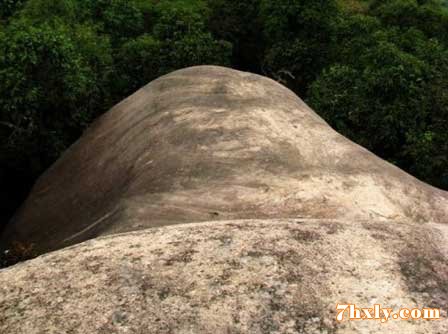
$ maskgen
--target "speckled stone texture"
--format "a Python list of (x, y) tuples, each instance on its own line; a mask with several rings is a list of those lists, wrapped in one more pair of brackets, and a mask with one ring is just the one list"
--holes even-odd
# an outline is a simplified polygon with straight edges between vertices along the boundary
[[(444, 225), (406, 223), (321, 220), (252, 220), (244, 221), (211, 222), (158, 228), (104, 237), (39, 257), (34, 260), (0, 271), (0, 333), (17, 334), (160, 333), (333, 333), (410, 334), (414, 333), (443, 334), (448, 332), (446, 308), (448, 302), (447, 279), (448, 268), (447, 253), (437, 246), (448, 242), (448, 231)], [(396, 309), (403, 307), (444, 306), (443, 321), (404, 321), (392, 320), (383, 325), (376, 321), (338, 322), (334, 319), (336, 302), (350, 302), (367, 308), (376, 303)]]
[[(38, 181), (25, 204), (8, 226), (0, 241), (4, 248), (15, 241), (34, 246), (40, 257), (0, 271), (0, 334), (170, 333), (179, 334), (215, 333), (398, 334), (448, 334), (448, 193), (421, 182), (338, 134), (287, 88), (264, 77), (214, 66), (200, 66), (175, 72), (152, 82), (102, 116)], [(442, 321), (361, 321), (336, 323), (336, 303), (352, 303), (364, 308), (379, 304), (397, 310), (401, 307), (442, 307)]]

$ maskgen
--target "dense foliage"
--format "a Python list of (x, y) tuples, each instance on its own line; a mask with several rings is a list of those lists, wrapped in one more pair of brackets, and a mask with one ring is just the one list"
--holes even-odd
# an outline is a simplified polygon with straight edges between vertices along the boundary
[(174, 0), (0, 0), (0, 226), (7, 221), (22, 201), (35, 180), (82, 132), (91, 121), (127, 95), (159, 76), (176, 69), (198, 64), (226, 65), (267, 75), (285, 84), (305, 99), (337, 130), (420, 178), (437, 186), (448, 189), (448, 13), (438, 0)]

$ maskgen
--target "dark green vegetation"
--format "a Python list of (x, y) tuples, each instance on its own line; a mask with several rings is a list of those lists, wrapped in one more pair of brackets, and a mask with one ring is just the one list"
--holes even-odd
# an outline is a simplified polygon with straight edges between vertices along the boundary
[(6, 222), (24, 199), (34, 181), (82, 132), (94, 118), (140, 87), (161, 75), (176, 69), (199, 64), (223, 65), (267, 75), (287, 85), (314, 107), (337, 130), (376, 153), (433, 185), (448, 189), (448, 14), (438, 0), (376, 0), (372, 1), (340, 0), (48, 0), (0, 0), (0, 226)]

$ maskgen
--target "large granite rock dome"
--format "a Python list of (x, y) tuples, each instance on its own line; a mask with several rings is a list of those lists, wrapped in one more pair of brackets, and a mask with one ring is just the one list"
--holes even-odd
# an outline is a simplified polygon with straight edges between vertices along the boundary
[(34, 245), (39, 253), (57, 249), (101, 235), (138, 230), (164, 225), (226, 219), (315, 218), (351, 220), (362, 219), (445, 223), (448, 216), (448, 193), (426, 185), (336, 133), (299, 98), (286, 88), (267, 78), (220, 67), (200, 66), (177, 71), (154, 81), (119, 104), (95, 122), (85, 134), (38, 181), (25, 204), (5, 230), (1, 243), (6, 248), (13, 240)]
[[(154, 81), (103, 115), (64, 156), (39, 179), (28, 199), (2, 235), (3, 248), (15, 241), (35, 245), (39, 253), (61, 249), (0, 271), (0, 333), (16, 334), (65, 333), (77, 334), (96, 333), (292, 333), (349, 333), (448, 334), (448, 194), (419, 181), (335, 132), (294, 94), (274, 81), (259, 76), (218, 67), (202, 66), (178, 71)], [(402, 307), (441, 307), (442, 321), (373, 321), (335, 322), (337, 303), (350, 303), (364, 308), (379, 304), (397, 311)]]
[[(448, 225), (366, 220), (278, 220), (213, 222), (165, 227), (103, 237), (45, 255), (33, 260), (0, 271), (0, 333), (17, 334), (64, 333), (79, 334), (108, 333), (121, 334), (130, 333), (153, 334), (183, 333), (252, 334), (266, 333), (347, 334), (443, 334), (448, 333), (447, 307), (448, 303)], [(373, 320), (336, 322), (336, 303), (353, 303), (360, 307), (372, 307), (376, 304), (392, 308), (397, 313), (400, 307), (442, 307), (442, 320), (390, 320), (383, 324)]]

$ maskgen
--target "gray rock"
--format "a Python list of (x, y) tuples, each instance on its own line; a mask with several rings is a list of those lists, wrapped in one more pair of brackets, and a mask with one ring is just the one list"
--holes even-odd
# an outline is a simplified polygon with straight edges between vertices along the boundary
[(364, 219), (445, 223), (448, 215), (448, 196), (446, 192), (430, 187), (382, 160), (335, 132), (301, 100), (289, 90), (272, 80), (256, 75), (214, 66), (200, 66), (177, 71), (154, 81), (119, 104), (95, 122), (90, 128), (38, 181), (25, 204), (7, 228), (0, 243), (6, 246), (15, 241), (34, 245), (39, 253), (57, 249), (101, 235), (138, 230), (159, 226), (212, 220), (288, 218)]
[[(419, 224), (408, 222), (341, 221), (292, 219), (288, 220), (253, 220), (213, 222), (164, 227), (97, 238), (0, 271), (0, 333), (16, 334), (59, 333), (292, 333), (448, 333), (446, 310), (448, 303), (446, 280), (448, 272), (447, 254), (438, 249), (439, 244), (448, 242), (447, 225)], [(336, 323), (335, 304), (347, 302), (363, 307), (372, 307), (372, 294), (383, 307), (432, 307), (443, 307), (442, 321), (413, 321), (391, 320), (384, 324), (374, 320)], [(438, 282), (435, 286), (424, 286), (429, 281)]]
[[(370, 333), (448, 333), (448, 193), (426, 185), (336, 133), (294, 94), (277, 83), (259, 76), (218, 67), (202, 66), (178, 71), (152, 82), (101, 117), (66, 154), (40, 178), (23, 207), (10, 224), (1, 240), (6, 245), (16, 240), (28, 245), (34, 243), (40, 253), (60, 249), (0, 271), (0, 333), (16, 334), (65, 333)], [(410, 321), (390, 320), (384, 324), (374, 321), (335, 322), (337, 303), (351, 303), (361, 307), (373, 307), (372, 303), (394, 308), (433, 307), (442, 309), (442, 321)]]

